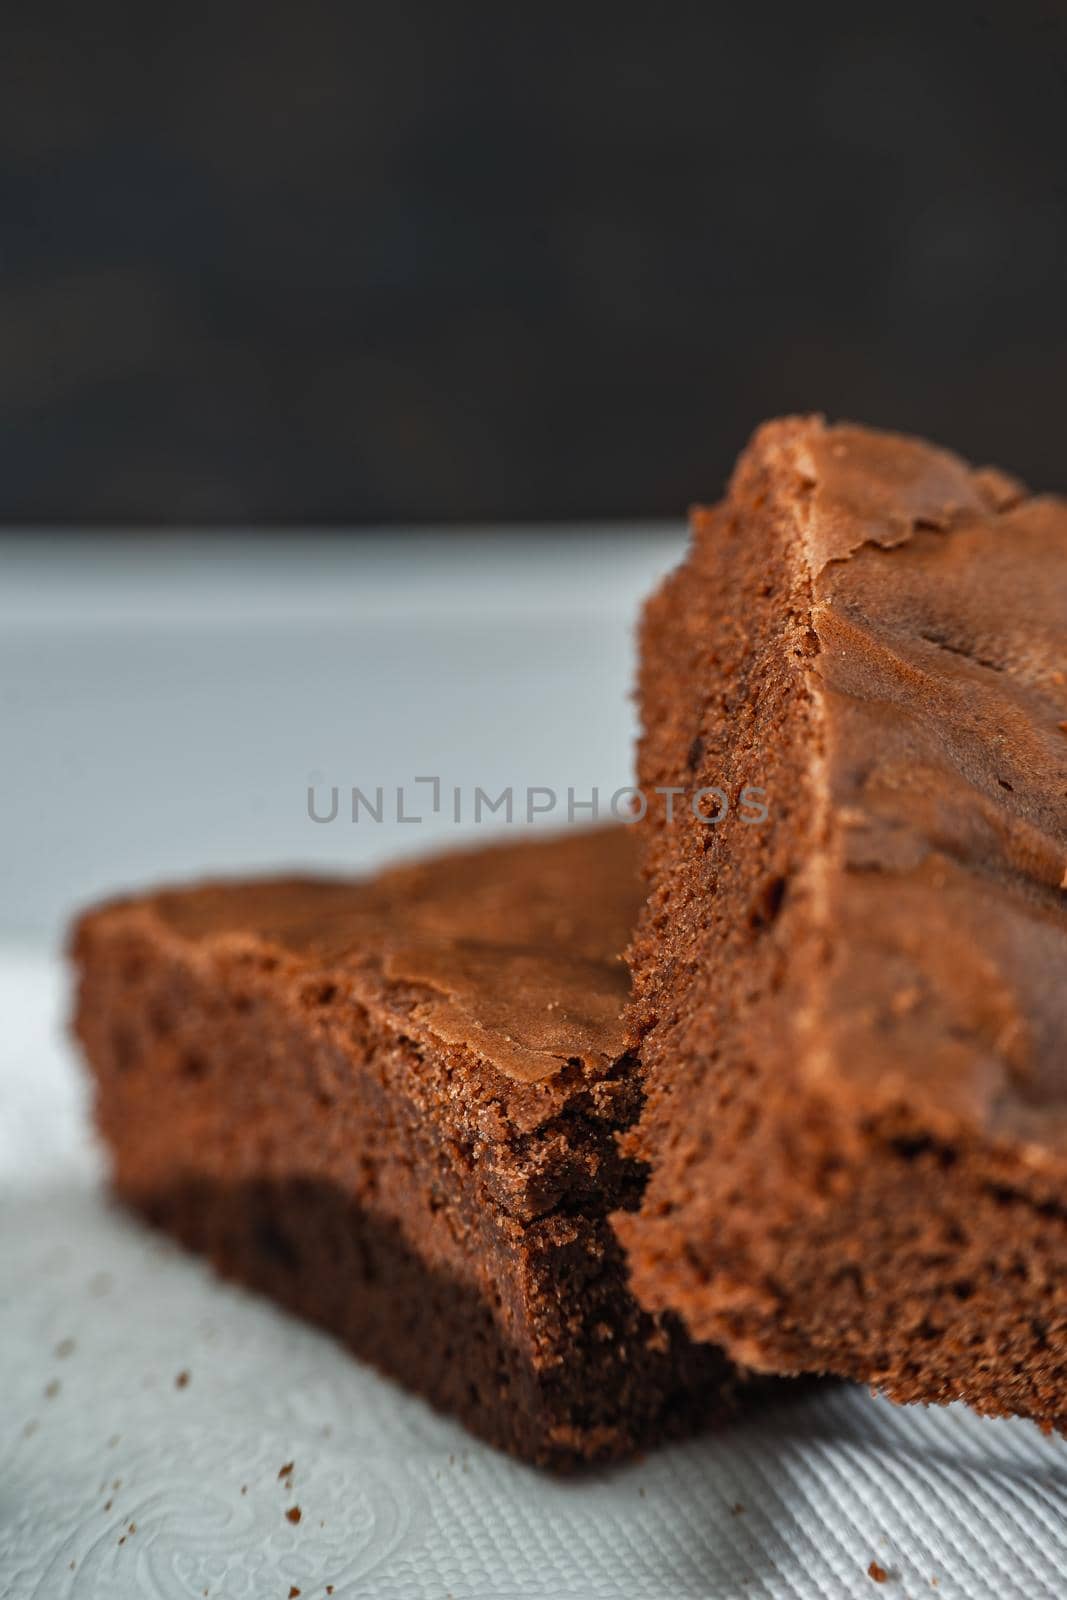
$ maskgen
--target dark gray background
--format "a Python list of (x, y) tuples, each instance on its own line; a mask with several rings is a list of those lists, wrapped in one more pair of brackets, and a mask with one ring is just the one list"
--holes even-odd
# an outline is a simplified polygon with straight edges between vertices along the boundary
[(738, 446), (761, 415), (809, 407), (930, 434), (1046, 486), (1064, 487), (1067, 29), (1063, 4), (794, 7), (474, 8), (422, 4), (263, 6), (198, 22), (181, 8), (49, 8), (6, 28), (0, 102), (0, 519), (19, 522), (386, 522), (675, 514), (691, 499), (715, 494)]

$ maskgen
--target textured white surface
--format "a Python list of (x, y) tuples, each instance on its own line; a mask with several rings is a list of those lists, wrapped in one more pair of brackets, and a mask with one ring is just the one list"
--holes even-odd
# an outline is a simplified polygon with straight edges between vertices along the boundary
[[(106, 1205), (81, 1082), (58, 1025), (64, 1002), (56, 963), (9, 950), (0, 970), (0, 1600), (269, 1600), (334, 1593), (336, 1600), (509, 1600), (513, 1597), (658, 1600), (692, 1597), (964, 1596), (1035, 1600), (1067, 1594), (1067, 1447), (1027, 1426), (985, 1423), (964, 1412), (901, 1411), (844, 1388), (810, 1391), (723, 1432), (594, 1479), (559, 1484), (502, 1459), (271, 1307), (234, 1291)], [(55, 938), (74, 903), (121, 886), (183, 873), (295, 862), (351, 869), (458, 835), (449, 825), (316, 828), (305, 816), (307, 783), (393, 783), (437, 771), (445, 782), (614, 788), (630, 778), (632, 623), (641, 596), (679, 554), (681, 531), (400, 540), (84, 540), (62, 549), (46, 539), (0, 540), (0, 732), (5, 758), (0, 866), (0, 937)], [(872, 1559), (892, 1575), (881, 1589), (866, 1574)], [(291, 1492), (277, 1475), (294, 1461)]]
[[(318, 1600), (332, 1583), (335, 1600), (507, 1600), (529, 1596), (621, 1600), (748, 1596), (814, 1600), (877, 1594), (1038, 1600), (1067, 1593), (1067, 1447), (1025, 1424), (983, 1422), (964, 1411), (901, 1410), (850, 1389), (808, 1390), (724, 1431), (584, 1481), (558, 1483), (503, 1459), (269, 1305), (214, 1282), (204, 1268), (113, 1210), (102, 1195), (80, 1079), (61, 1034), (62, 982), (54, 962), (9, 952), (0, 963), (0, 1590), (4, 1600), (273, 1600), (296, 1588)], [(873, 1560), (891, 1575), (882, 1587), (866, 1575)], [(292, 1461), (291, 1489), (278, 1475)]]

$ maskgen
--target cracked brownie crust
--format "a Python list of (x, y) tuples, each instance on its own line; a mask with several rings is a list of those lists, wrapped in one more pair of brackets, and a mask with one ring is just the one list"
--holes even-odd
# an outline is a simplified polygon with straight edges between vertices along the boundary
[(740, 460), (724, 504), (694, 513), (690, 554), (646, 607), (641, 641), (641, 785), (765, 786), (769, 821), (747, 827), (734, 811), (713, 828), (681, 809), (672, 824), (652, 810), (642, 826), (651, 893), (629, 953), (636, 987), (631, 1015), (645, 1070), (649, 1105), (627, 1148), (655, 1163), (640, 1212), (619, 1218), (638, 1296), (758, 1369), (828, 1371), (870, 1382), (899, 1400), (967, 1400), (981, 1410), (1067, 1424), (1067, 507), (915, 440), (801, 418), (766, 424)]
[(72, 945), (79, 974), (76, 1030), (95, 1076), (97, 1121), (111, 1151), (115, 1189), (126, 1202), (233, 1276), (319, 1323), (498, 1446), (553, 1467), (621, 1456), (724, 1412), (735, 1376), (718, 1351), (690, 1341), (673, 1315), (642, 1312), (631, 1297), (608, 1213), (636, 1202), (643, 1174), (636, 1160), (619, 1154), (615, 1135), (637, 1116), (639, 1091), (620, 1016), (629, 988), (621, 953), (640, 902), (632, 832), (620, 827), (450, 855), (355, 882), (291, 878), (209, 884), (119, 900), (83, 916)]

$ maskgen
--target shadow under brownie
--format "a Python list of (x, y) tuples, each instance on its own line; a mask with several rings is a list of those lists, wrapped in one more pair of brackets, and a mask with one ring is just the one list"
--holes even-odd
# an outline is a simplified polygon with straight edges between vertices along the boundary
[(628, 1148), (654, 1163), (641, 1211), (618, 1219), (641, 1303), (680, 1311), (695, 1336), (719, 1340), (735, 1358), (761, 1371), (827, 1371), (869, 1382), (899, 1400), (951, 1401), (1067, 1427), (1067, 507), (916, 440), (797, 418), (764, 426), (740, 461), (724, 504), (695, 512), (690, 554), (646, 607), (641, 641), (641, 785), (766, 790), (767, 821), (752, 826), (737, 805), (711, 826), (680, 802), (673, 823), (653, 807), (643, 828), (652, 893), (629, 954), (636, 982), (632, 1017), (647, 1078), (648, 1108)]
[(621, 952), (641, 902), (631, 830), (618, 827), (452, 854), (356, 882), (288, 878), (214, 883), (117, 900), (82, 916), (72, 938), (79, 983), (75, 1028), (95, 1076), (97, 1120), (111, 1152), (115, 1189), (127, 1203), (238, 1278), (336, 1333), (356, 1352), (459, 1417), (484, 1438), (534, 1462), (556, 1466), (620, 1457), (728, 1412), (738, 1378), (717, 1349), (690, 1341), (673, 1315), (643, 1312), (632, 1299), (608, 1213), (636, 1202), (644, 1172), (618, 1151), (615, 1134), (635, 1120), (641, 1094), (620, 1018), (629, 987)]

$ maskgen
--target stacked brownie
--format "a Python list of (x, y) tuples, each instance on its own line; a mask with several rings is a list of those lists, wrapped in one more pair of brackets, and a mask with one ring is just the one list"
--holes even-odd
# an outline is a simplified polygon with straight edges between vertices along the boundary
[(609, 1213), (637, 1201), (643, 1170), (616, 1142), (640, 1109), (639, 1085), (621, 1020), (629, 983), (621, 958), (641, 897), (631, 831), (620, 827), (454, 854), (361, 882), (288, 878), (211, 884), (116, 901), (81, 918), (73, 950), (81, 974), (76, 1029), (95, 1075), (98, 1122), (112, 1153), (115, 1189), (124, 1200), (235, 1277), (331, 1330), (359, 1354), (461, 1418), (483, 1437), (526, 1458), (554, 1466), (623, 1456), (729, 1410), (736, 1376), (716, 1349), (690, 1342), (673, 1315), (641, 1311), (631, 1296)]
[(695, 1336), (715, 1339), (747, 1366), (779, 1372), (828, 1371), (868, 1381), (899, 1400), (967, 1400), (980, 1409), (1067, 1425), (1067, 507), (915, 440), (801, 418), (764, 426), (740, 461), (724, 505), (695, 513), (689, 557), (647, 606), (641, 640), (641, 784), (764, 788), (767, 823), (747, 826), (735, 809), (711, 827), (680, 807), (673, 824), (651, 811), (645, 832), (651, 893), (629, 953), (636, 983), (632, 1014), (650, 1098), (631, 1150), (651, 1163), (651, 1177), (640, 1213), (618, 1220), (642, 1303), (680, 1310)]
[(1067, 1428), (1067, 507), (915, 440), (794, 418), (763, 427), (739, 463), (724, 503), (695, 513), (690, 554), (647, 606), (641, 638), (639, 779), (649, 807), (640, 824), (443, 857), (361, 882), (282, 879), (212, 884), (118, 900), (81, 918), (73, 945), (81, 976), (76, 1027), (96, 1078), (98, 1112), (120, 1196), (230, 1273), (310, 1317), (499, 1445), (553, 1466), (616, 1457), (730, 1410), (743, 1371), (841, 1373), (905, 1400), (954, 1400)]

